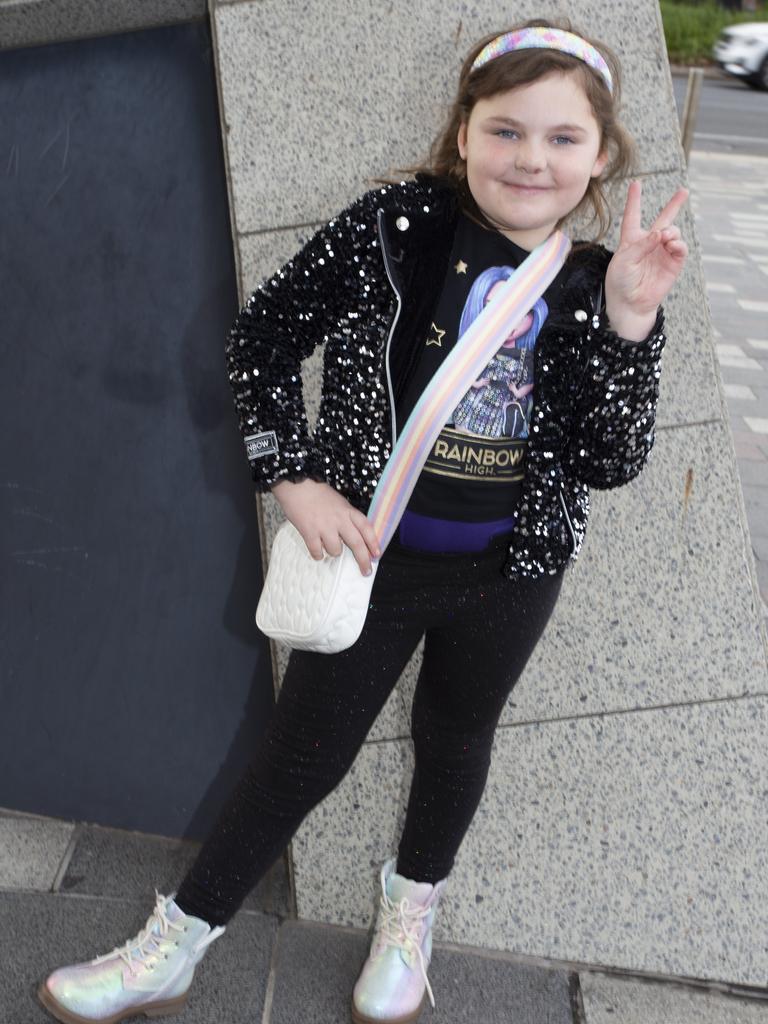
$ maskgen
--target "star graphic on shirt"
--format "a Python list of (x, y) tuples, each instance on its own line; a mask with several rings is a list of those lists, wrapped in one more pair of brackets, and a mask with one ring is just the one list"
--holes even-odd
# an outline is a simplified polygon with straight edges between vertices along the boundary
[(466, 274), (467, 270), (467, 265), (464, 261), (460, 259), (455, 265), (455, 269), (457, 274)]
[(437, 338), (428, 338), (426, 344), (427, 346), (432, 345), (436, 345), (441, 348), (442, 339), (445, 333), (445, 329), (441, 330), (433, 322), (431, 325), (431, 329), (434, 330), (437, 335)]

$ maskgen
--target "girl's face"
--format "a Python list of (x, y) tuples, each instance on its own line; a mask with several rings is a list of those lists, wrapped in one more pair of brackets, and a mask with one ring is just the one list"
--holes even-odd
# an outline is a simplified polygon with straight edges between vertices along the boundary
[(575, 77), (568, 73), (553, 72), (530, 84), (477, 101), (467, 122), (460, 126), (458, 134), (459, 153), (466, 162), (468, 186), (477, 204), (489, 221), (519, 246), (530, 251), (550, 235), (559, 219), (571, 212), (584, 196), (591, 177), (599, 176), (608, 161), (608, 153), (600, 153), (600, 130), (586, 96)]

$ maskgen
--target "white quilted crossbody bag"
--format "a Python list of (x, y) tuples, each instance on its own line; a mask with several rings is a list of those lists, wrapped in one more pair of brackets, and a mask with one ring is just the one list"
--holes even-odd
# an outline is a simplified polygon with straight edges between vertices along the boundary
[[(572, 243), (564, 233), (557, 231), (533, 250), (458, 340), (425, 389), (409, 417), (383, 471), (367, 513), (384, 552), (398, 524), (436, 438), (461, 397), (556, 276), (565, 261)], [(363, 629), (378, 564), (374, 559), (370, 576), (363, 576), (350, 548), (345, 544), (341, 554), (316, 560), (311, 556), (301, 535), (289, 520), (276, 531), (265, 581), (256, 612), (256, 625), (268, 636), (293, 648), (332, 654), (352, 646)]]

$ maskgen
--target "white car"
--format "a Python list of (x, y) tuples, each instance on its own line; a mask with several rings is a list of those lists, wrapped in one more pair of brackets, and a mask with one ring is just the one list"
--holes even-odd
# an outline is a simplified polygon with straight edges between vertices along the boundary
[(721, 70), (730, 75), (740, 78), (754, 88), (768, 90), (768, 22), (736, 23), (723, 30), (713, 48), (713, 56)]

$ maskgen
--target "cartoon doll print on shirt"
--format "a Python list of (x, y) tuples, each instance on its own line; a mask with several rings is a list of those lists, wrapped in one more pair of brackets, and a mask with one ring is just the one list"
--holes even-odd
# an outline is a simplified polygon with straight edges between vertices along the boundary
[[(541, 297), (518, 326), (509, 336), (458, 404), (449, 423), (462, 432), (488, 437), (505, 437), (523, 439), (528, 437), (533, 401), (533, 357), (536, 340), (549, 312), (547, 302)], [(459, 338), (498, 291), (503, 283), (511, 277), (516, 268), (506, 266), (495, 266), (483, 271), (473, 283), (462, 311), (459, 329)]]

